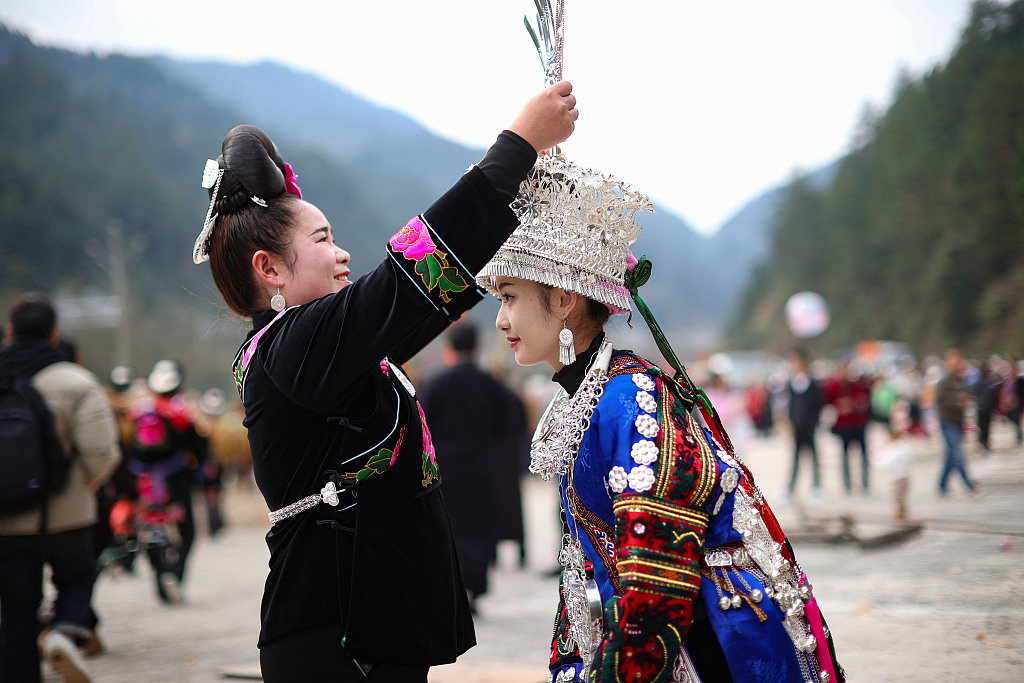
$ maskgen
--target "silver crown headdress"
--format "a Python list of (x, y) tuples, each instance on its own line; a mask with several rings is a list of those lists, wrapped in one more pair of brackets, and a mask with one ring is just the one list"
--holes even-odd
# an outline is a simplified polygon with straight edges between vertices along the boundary
[(605, 304), (616, 314), (631, 311), (631, 295), (623, 283), (631, 248), (643, 228), (636, 223), (637, 211), (653, 211), (653, 206), (646, 196), (613, 176), (578, 166), (560, 154), (540, 156), (511, 206), (521, 223), (476, 278), (480, 285), (496, 294), (492, 278), (498, 276), (521, 278), (572, 291)]
[[(567, 159), (556, 149), (551, 154), (541, 155), (525, 181), (511, 207), (519, 220), (519, 226), (475, 278), (481, 286), (497, 296), (492, 277), (503, 276), (530, 280), (578, 293), (607, 305), (614, 315), (631, 311), (630, 294), (624, 284), (630, 248), (643, 228), (636, 223), (636, 212), (654, 210), (647, 196), (613, 176), (579, 166)], [(564, 2), (557, 0), (553, 11), (548, 0), (535, 0), (538, 11), (538, 32), (525, 22), (545, 70), (545, 84), (550, 85), (562, 80)]]

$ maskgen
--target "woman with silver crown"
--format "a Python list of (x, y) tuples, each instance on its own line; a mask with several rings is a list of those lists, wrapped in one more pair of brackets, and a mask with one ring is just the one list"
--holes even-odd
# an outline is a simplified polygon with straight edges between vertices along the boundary
[(333, 239), (353, 227), (332, 226), (316, 206), (303, 199), (293, 171), (268, 136), (255, 126), (240, 126), (227, 133), (219, 159), (208, 161), (203, 181), (211, 203), (193, 254), (196, 264), (209, 259), (214, 281), (229, 308), (254, 323), (233, 364), (234, 377), (244, 408), (256, 482), (270, 510), (270, 567), (261, 608), (260, 661), (264, 681), (385, 681), (389, 683), (426, 683), (429, 666), (452, 662), (475, 643), (469, 604), (440, 488), (436, 455), (414, 388), (399, 367), (482, 298), (472, 278), (517, 226), (509, 205), (539, 153), (571, 135), (578, 114), (569, 82), (557, 82), (532, 98), (477, 165), (421, 215), (415, 217), (388, 241), (382, 262), (360, 279), (348, 280), (350, 255)]
[[(809, 584), (763, 496), (733, 448), (704, 392), (692, 385), (636, 289), (649, 277), (650, 261), (633, 258), (629, 248), (640, 232), (635, 214), (652, 208), (646, 197), (612, 177), (581, 168), (559, 155), (541, 158), (513, 204), (521, 224), (476, 279), (501, 300), (496, 327), (505, 333), (519, 365), (550, 364), (560, 389), (540, 421), (532, 445), (531, 472), (558, 480), (567, 530), (559, 560), (564, 567), (549, 666), (552, 681), (823, 683), (844, 680)], [(603, 328), (610, 316), (629, 312), (633, 300), (675, 371), (673, 375), (629, 351), (614, 349)], [(699, 408), (709, 429), (692, 414)]]

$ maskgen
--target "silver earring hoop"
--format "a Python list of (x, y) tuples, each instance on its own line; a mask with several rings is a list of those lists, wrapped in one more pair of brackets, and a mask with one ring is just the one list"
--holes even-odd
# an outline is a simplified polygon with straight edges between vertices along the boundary
[(559, 349), (559, 362), (565, 365), (571, 365), (576, 359), (576, 354), (574, 348), (574, 340), (572, 331), (567, 328), (565, 320), (563, 318), (563, 329), (558, 333)]
[(277, 294), (271, 297), (270, 302), (271, 308), (275, 311), (279, 312), (283, 310), (286, 306), (285, 298), (281, 295), (280, 291), (280, 287), (278, 285), (277, 290)]

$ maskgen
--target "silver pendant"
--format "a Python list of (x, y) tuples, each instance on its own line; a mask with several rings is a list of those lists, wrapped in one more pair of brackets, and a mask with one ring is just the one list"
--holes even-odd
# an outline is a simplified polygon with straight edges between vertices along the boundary
[(603, 639), (602, 614), (602, 604), (599, 589), (594, 579), (587, 579), (580, 569), (568, 568), (562, 574), (562, 592), (569, 622), (569, 634), (576, 643), (584, 663), (584, 680), (588, 676), (591, 663)]
[(566, 608), (569, 625), (569, 636), (576, 643), (584, 664), (583, 680), (587, 680), (592, 660), (603, 639), (603, 605), (598, 585), (595, 580), (587, 578), (584, 570), (585, 562), (585, 555), (578, 541), (565, 533), (558, 559), (564, 570), (561, 577), (562, 595)]

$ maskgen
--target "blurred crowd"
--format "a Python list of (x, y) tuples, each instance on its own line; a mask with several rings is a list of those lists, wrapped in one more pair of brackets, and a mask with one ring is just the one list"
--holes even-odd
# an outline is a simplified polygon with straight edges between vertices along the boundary
[(59, 337), (56, 310), (44, 294), (18, 296), (11, 306), (0, 354), (0, 457), (0, 680), (41, 681), (41, 659), (49, 663), (65, 680), (90, 681), (84, 658), (104, 652), (92, 599), (94, 583), (102, 571), (136, 572), (138, 557), (149, 563), (157, 598), (164, 604), (182, 603), (188, 557), (199, 527), (214, 538), (225, 525), (221, 495), (225, 476), (250, 481), (251, 459), (239, 401), (229, 401), (219, 388), (200, 393), (187, 388), (183, 365), (171, 359), (160, 360), (142, 377), (125, 365), (112, 368), (107, 383), (83, 366), (74, 343)]
[[(992, 451), (992, 424), (1007, 422), (1018, 448), (1022, 443), (1021, 411), (1024, 404), (1024, 362), (998, 355), (970, 359), (958, 349), (948, 349), (943, 356), (928, 356), (920, 360), (906, 352), (883, 358), (840, 353), (831, 358), (812, 358), (805, 350), (795, 349), (784, 358), (766, 357), (741, 376), (706, 372), (703, 384), (735, 441), (784, 433), (792, 439), (792, 461), (788, 486), (779, 496), (781, 502), (798, 493), (802, 467), (810, 470), (809, 501), (820, 502), (823, 497), (818, 444), (827, 430), (841, 450), (842, 489), (847, 496), (867, 495), (873, 490), (872, 473), (876, 468), (891, 483), (894, 521), (907, 521), (906, 492), (916, 445), (924, 440), (943, 449), (945, 457), (934, 488), (939, 496), (949, 495), (951, 478), (960, 478), (969, 496), (979, 490), (969, 473), (963, 446), (967, 443), (983, 457)], [(729, 368), (719, 357), (717, 366)], [(868, 430), (872, 423), (885, 428)]]
[[(881, 364), (843, 357), (835, 359), (808, 359), (806, 373), (823, 387), (822, 422), (835, 430), (864, 425), (872, 421), (891, 427), (894, 414), (906, 418), (905, 428), (915, 435), (938, 435), (940, 422), (936, 399), (936, 388), (943, 377), (949, 374), (944, 356), (930, 355), (919, 361), (909, 355)], [(1014, 426), (1017, 444), (1021, 443), (1021, 407), (1024, 402), (1024, 361), (993, 355), (986, 358), (965, 358), (959, 371), (969, 399), (966, 404), (964, 433), (975, 439), (983, 452), (991, 451), (990, 436), (993, 421), (1007, 421)], [(787, 420), (790, 396), (789, 383), (800, 372), (794, 368), (793, 356), (800, 353), (799, 349), (785, 358), (771, 359), (756, 377), (727, 385), (718, 374), (708, 373), (704, 382), (705, 387), (719, 388), (717, 405), (725, 402), (728, 420), (737, 431), (752, 429), (757, 436), (771, 436), (781, 420)]]

